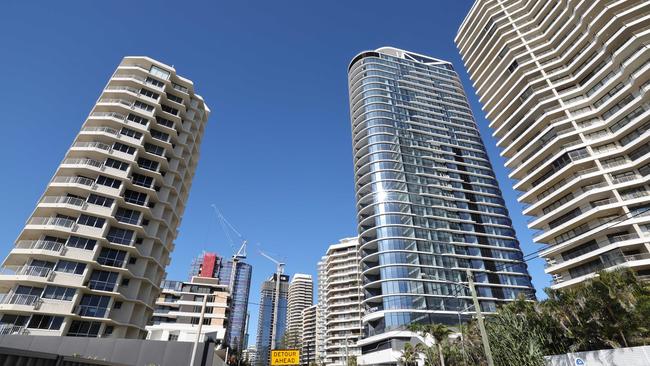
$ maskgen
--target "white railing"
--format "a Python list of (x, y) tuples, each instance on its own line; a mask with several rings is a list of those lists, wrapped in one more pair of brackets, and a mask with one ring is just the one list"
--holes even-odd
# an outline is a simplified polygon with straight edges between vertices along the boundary
[(54, 217), (34, 217), (29, 220), (28, 224), (33, 225), (47, 225), (60, 226), (68, 228), (74, 227), (75, 221), (70, 219)]
[(105, 132), (111, 135), (119, 136), (120, 132), (117, 130), (113, 128), (107, 127), (87, 127), (83, 129), (82, 128), (81, 132)]
[(111, 146), (105, 143), (92, 141), (88, 142), (86, 141), (78, 141), (73, 144), (73, 147), (82, 148), (97, 148), (102, 150), (111, 151)]
[(61, 252), (64, 247), (64, 244), (59, 242), (44, 240), (21, 240), (16, 243), (16, 248), (23, 249), (32, 249), (45, 250), (57, 252)]
[(85, 201), (79, 198), (74, 197), (62, 196), (44, 196), (41, 201), (41, 203), (52, 204), (67, 204), (77, 206), (83, 206), (85, 203)]
[(99, 168), (103, 167), (103, 163), (96, 160), (91, 159), (77, 158), (71, 158), (69, 159), (65, 159), (63, 163), (63, 164), (70, 165), (87, 165)]
[(617, 235), (609, 237), (610, 244), (611, 243), (615, 243), (629, 240), (636, 239), (639, 237), (635, 234), (620, 234), (622, 235)]
[(30, 266), (24, 265), (26, 266), (5, 266), (0, 269), (0, 273), (4, 275), (30, 276), (41, 277), (49, 277), (52, 272), (52, 269), (45, 267)]
[(99, 103), (117, 104), (121, 104), (130, 108), (133, 106), (133, 103), (130, 101), (124, 99), (110, 98), (103, 98), (99, 100)]
[(23, 334), (27, 333), (26, 330), (25, 326), (19, 326), (8, 324), (0, 324), (0, 335), (6, 335)]
[(638, 178), (639, 178), (639, 176), (635, 174), (631, 174), (633, 175), (628, 175), (621, 177), (612, 179), (614, 184), (622, 183), (634, 180)]
[(135, 88), (127, 86), (109, 86), (105, 88), (105, 90), (110, 91), (128, 91), (137, 94), (139, 94), (139, 90)]
[(117, 73), (112, 76), (115, 78), (128, 78), (135, 79), (139, 81), (144, 82), (145, 80), (145, 78), (141, 76), (134, 74), (117, 74)]
[(119, 120), (123, 120), (126, 119), (126, 116), (122, 114), (115, 112), (95, 112), (91, 114), (91, 117), (107, 117), (114, 118)]
[(90, 186), (94, 185), (94, 180), (87, 178), (83, 177), (61, 176), (55, 176), (52, 181), (54, 183), (65, 183), (80, 184)]
[(39, 296), (34, 295), (22, 294), (18, 294), (10, 292), (5, 294), (0, 294), (0, 304), (16, 305), (35, 306), (41, 300)]

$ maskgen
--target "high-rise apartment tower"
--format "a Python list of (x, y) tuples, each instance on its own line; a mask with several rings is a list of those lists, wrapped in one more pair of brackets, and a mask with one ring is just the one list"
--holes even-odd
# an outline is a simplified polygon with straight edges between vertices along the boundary
[(480, 304), (484, 312), (493, 312), (499, 304), (515, 299), (520, 294), (530, 297), (532, 288), (526, 266), (491, 165), (458, 76), (450, 62), (390, 47), (373, 50), (355, 56), (348, 69), (359, 237), (360, 265), (365, 311), (362, 321), (365, 337), (358, 343), (362, 349), (362, 362), (395, 364), (410, 333), (404, 329), (411, 323), (439, 323), (458, 325), (458, 311), (469, 315), (470, 293), (460, 283), (467, 282), (466, 269), (470, 270), (476, 278)]
[(477, 0), (458, 31), (456, 42), (504, 157), (524, 207), (523, 213), (530, 216), (529, 228), (537, 230), (533, 240), (545, 246), (540, 254), (547, 262), (546, 272), (553, 276), (553, 288), (565, 288), (586, 280), (602, 269), (627, 267), (646, 279), (650, 274), (650, 246), (647, 237), (650, 232), (650, 111), (650, 48), (650, 3), (646, 1), (577, 0), (559, 1), (529, 1)]
[(311, 275), (303, 274), (294, 274), (289, 287), (286, 332), (286, 342), (285, 347), (291, 349), (300, 349), (303, 336), (302, 331), (302, 311), (307, 308), (313, 305), (313, 281)]
[(350, 358), (360, 356), (360, 350), (357, 345), (362, 335), (361, 319), (362, 315), (362, 309), (361, 304), (363, 299), (360, 278), (359, 264), (358, 237), (341, 239), (340, 242), (329, 246), (324, 259), (325, 276), (323, 280), (326, 294), (324, 302), (325, 312), (325, 364), (335, 366), (347, 366)]
[[(276, 273), (267, 280), (263, 282), (261, 290), (257, 331), (256, 347), (257, 355), (254, 366), (266, 366), (270, 365), (270, 351), (273, 337), (277, 349), (282, 347), (285, 338), (288, 300), (289, 282), (289, 276), (285, 275), (280, 275), (279, 280)], [(274, 315), (277, 281), (279, 281), (279, 289), (277, 311), (277, 320)], [(273, 335), (273, 329), (275, 325), (275, 338)]]
[(151, 315), (170, 256), (198, 162), (200, 146), (209, 112), (202, 98), (195, 93), (192, 81), (177, 75), (174, 68), (146, 57), (125, 57), (112, 76), (45, 190), (4, 263), (0, 279), (0, 289), (4, 294), (0, 302), (0, 333), (27, 333), (35, 335), (144, 338), (146, 324)]

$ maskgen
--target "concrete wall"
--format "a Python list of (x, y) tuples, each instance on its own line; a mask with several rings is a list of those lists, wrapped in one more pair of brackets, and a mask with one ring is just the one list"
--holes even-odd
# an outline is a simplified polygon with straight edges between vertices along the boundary
[[(92, 359), (128, 366), (179, 366), (189, 365), (193, 343), (187, 342), (159, 341), (127, 339), (96, 338), (62, 337), (19, 335), (2, 335), (0, 339), (0, 347), (14, 349), (66, 356), (75, 356), (84, 359)], [(212, 366), (224, 364), (219, 357), (214, 357), (214, 348), (211, 344), (207, 351), (206, 361), (205, 365)], [(203, 353), (203, 344), (199, 344), (197, 361), (192, 366), (200, 366)]]
[(637, 347), (613, 349), (586, 352), (572, 353), (564, 355), (549, 356), (545, 358), (546, 366), (646, 366), (650, 365), (650, 346)]

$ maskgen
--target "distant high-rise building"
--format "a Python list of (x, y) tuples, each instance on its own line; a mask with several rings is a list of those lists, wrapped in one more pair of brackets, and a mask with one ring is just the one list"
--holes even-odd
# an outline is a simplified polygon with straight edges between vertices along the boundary
[(320, 365), (324, 363), (325, 359), (325, 348), (326, 340), (325, 336), (326, 330), (326, 289), (325, 291), (326, 271), (325, 263), (327, 257), (323, 256), (316, 266), (318, 266), (317, 281), (317, 298), (316, 333), (315, 347), (316, 357), (316, 362)]
[(604, 269), (630, 268), (643, 278), (650, 278), (650, 246), (646, 237), (650, 234), (650, 165), (649, 160), (650, 60), (650, 3), (646, 1), (530, 1), (520, 2), (477, 0), (458, 31), (456, 42), (502, 152), (520, 195), (518, 199), (524, 206), (524, 214), (531, 216), (528, 227), (536, 230), (533, 240), (545, 246), (540, 254), (547, 262), (546, 272), (553, 276), (553, 289), (565, 288), (582, 282)]
[(257, 355), (257, 350), (255, 345), (251, 345), (242, 351), (242, 360), (247, 361), (249, 365), (256, 365)]
[(317, 306), (313, 305), (306, 308), (302, 311), (302, 322), (300, 363), (304, 366), (310, 366), (310, 364), (317, 362), (316, 355), (316, 349), (315, 345), (316, 341), (316, 328)]
[(229, 318), (229, 301), (230, 296), (228, 286), (220, 284), (218, 280), (211, 278), (194, 277), (189, 281), (185, 282), (175, 281), (163, 281), (162, 286), (162, 292), (157, 300), (153, 316), (147, 328), (148, 334), (147, 339), (154, 340), (194, 342), (196, 340), (204, 296), (208, 296), (201, 335), (203, 339), (208, 336), (219, 342), (223, 347)]
[[(248, 302), (251, 282), (252, 270), (252, 266), (239, 260), (236, 261), (236, 275), (233, 277), (232, 271), (234, 264), (233, 260), (226, 261), (215, 253), (205, 252), (193, 260), (190, 271), (190, 276), (208, 278), (218, 278), (219, 284), (228, 286), (231, 292), (231, 302), (227, 332), (225, 338), (225, 343), (235, 351), (243, 350), (246, 336), (245, 332), (248, 312)], [(230, 289), (231, 280), (234, 286)]]
[(303, 274), (295, 274), (292, 279), (289, 287), (288, 302), (287, 323), (286, 328), (285, 347), (289, 349), (300, 349), (302, 337), (302, 311), (313, 304), (313, 281), (311, 275)]
[(147, 57), (125, 57), (111, 77), (17, 239), (14, 247), (5, 260), (0, 275), (0, 334), (23, 333), (26, 328), (31, 335), (144, 338), (147, 320), (151, 317), (179, 227), (199, 158), (199, 149), (209, 112), (202, 98), (195, 93), (193, 82), (178, 75), (174, 68)]
[(412, 333), (405, 330), (410, 323), (440, 323), (457, 326), (459, 310), (468, 316), (474, 311), (467, 311), (471, 303), (469, 291), (458, 283), (467, 283), (467, 268), (476, 276), (480, 304), (486, 313), (495, 312), (497, 305), (513, 300), (519, 295), (532, 296), (533, 290), (525, 263), (493, 171), (458, 75), (450, 62), (394, 48), (385, 47), (364, 52), (353, 58), (348, 71), (352, 128), (360, 260), (365, 312), (363, 319), (364, 337), (360, 342), (363, 364), (396, 363), (404, 343)]
[(361, 353), (357, 343), (362, 335), (361, 319), (362, 315), (361, 303), (363, 299), (360, 279), (358, 243), (358, 237), (342, 239), (339, 243), (330, 246), (325, 254), (323, 267), (325, 272), (323, 280), (325, 295), (324, 303), (325, 309), (325, 364), (335, 366), (347, 366), (351, 357), (358, 357)]
[[(276, 330), (274, 339), (277, 349), (281, 345), (285, 335), (287, 314), (289, 283), (289, 276), (283, 275), (276, 281), (278, 275), (274, 274), (267, 280), (263, 282), (261, 290), (258, 321), (256, 346), (257, 356), (255, 366), (266, 366), (270, 365), (270, 353), (272, 336), (274, 325)], [(275, 319), (274, 314), (276, 291), (276, 286), (279, 286), (277, 313), (277, 319)]]

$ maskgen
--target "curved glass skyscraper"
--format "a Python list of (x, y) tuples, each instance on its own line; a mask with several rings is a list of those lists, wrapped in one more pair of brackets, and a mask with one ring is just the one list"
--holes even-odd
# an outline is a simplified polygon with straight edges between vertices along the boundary
[(403, 343), (413, 335), (403, 330), (411, 323), (431, 323), (458, 324), (459, 313), (466, 316), (472, 314), (470, 293), (462, 284), (467, 282), (466, 269), (474, 273), (482, 311), (493, 312), (498, 304), (515, 299), (520, 294), (532, 297), (533, 290), (525, 263), (494, 174), (458, 76), (449, 62), (389, 47), (356, 55), (349, 68), (349, 83), (361, 267), (365, 314), (362, 320), (364, 338), (360, 343), (365, 363), (390, 364), (399, 357)]

